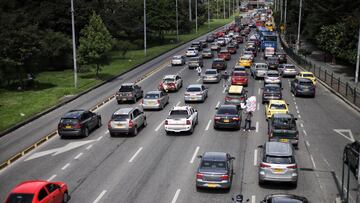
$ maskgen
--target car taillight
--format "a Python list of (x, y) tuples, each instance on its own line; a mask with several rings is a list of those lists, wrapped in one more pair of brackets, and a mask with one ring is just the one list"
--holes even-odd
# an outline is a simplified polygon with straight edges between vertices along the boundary
[(128, 124), (130, 129), (131, 128), (132, 128), (134, 124), (132, 120), (129, 120)]
[(160, 100), (158, 98), (157, 100), (157, 104), (160, 104)]
[(58, 128), (62, 128), (63, 127), (62, 123), (59, 123), (58, 126)]
[(165, 125), (168, 125), (168, 120), (165, 120)]
[(191, 121), (190, 120), (186, 120), (186, 125), (191, 125)]
[(227, 97), (225, 97), (225, 100), (231, 100), (231, 98)]
[(141, 104), (144, 104), (144, 100), (142, 98), (141, 100)]
[(260, 166), (262, 168), (266, 168), (270, 167), (270, 165), (263, 163), (261, 163)]
[(238, 121), (241, 119), (237, 117), (233, 117), (232, 119)]
[(227, 175), (221, 175), (220, 179), (221, 177), (221, 180), (229, 180), (229, 176)]
[(217, 116), (213, 118), (215, 119), (213, 120), (220, 120), (221, 118)]
[(297, 165), (295, 164), (293, 165), (287, 166), (287, 168), (294, 169), (298, 168), (297, 167)]
[(76, 126), (75, 124), (74, 128), (79, 129), (81, 128), (81, 124), (80, 123), (76, 123)]
[(203, 179), (204, 175), (205, 174), (199, 173), (197, 173), (196, 176), (197, 179)]

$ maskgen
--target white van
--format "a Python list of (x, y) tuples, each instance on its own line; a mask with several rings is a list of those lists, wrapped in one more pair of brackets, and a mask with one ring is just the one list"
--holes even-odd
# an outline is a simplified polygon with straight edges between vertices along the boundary
[(267, 59), (267, 57), (270, 57), (275, 55), (275, 49), (272, 47), (266, 47), (264, 51), (264, 58)]

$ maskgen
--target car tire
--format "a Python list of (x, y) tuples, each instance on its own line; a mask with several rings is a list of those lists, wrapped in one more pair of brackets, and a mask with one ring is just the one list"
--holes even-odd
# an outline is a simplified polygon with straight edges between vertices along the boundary
[(66, 203), (69, 202), (70, 198), (70, 197), (67, 191), (66, 190), (63, 196), (63, 200), (62, 203)]
[(258, 186), (263, 186), (265, 183), (266, 182), (259, 179), (258, 184), (260, 185)]
[(170, 135), (170, 132), (165, 130), (166, 135)]
[(137, 97), (135, 96), (133, 100), (133, 103), (136, 103), (137, 101)]
[(132, 135), (135, 136), (139, 133), (138, 132), (137, 126), (134, 126), (134, 129)]
[(121, 104), (121, 101), (119, 100), (117, 100), (117, 104)]
[(88, 137), (89, 135), (89, 129), (86, 127), (84, 130), (83, 135), (84, 137)]
[(189, 131), (190, 134), (193, 134), (194, 130), (194, 126), (193, 125)]

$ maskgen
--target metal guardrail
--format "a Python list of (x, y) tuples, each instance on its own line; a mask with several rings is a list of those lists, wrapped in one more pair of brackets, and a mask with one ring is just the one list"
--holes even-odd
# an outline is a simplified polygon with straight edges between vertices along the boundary
[(354, 86), (348, 83), (349, 82), (342, 81), (340, 77), (335, 76), (333, 72), (328, 70), (328, 69), (321, 66), (315, 64), (307, 60), (295, 53), (293, 49), (288, 47), (286, 43), (284, 41), (282, 37), (280, 37), (280, 41), (284, 51), (291, 58), (299, 65), (309, 72), (313, 72), (316, 77), (325, 83), (335, 91), (341, 95), (354, 105), (360, 108), (360, 90), (355, 87), (357, 86)]

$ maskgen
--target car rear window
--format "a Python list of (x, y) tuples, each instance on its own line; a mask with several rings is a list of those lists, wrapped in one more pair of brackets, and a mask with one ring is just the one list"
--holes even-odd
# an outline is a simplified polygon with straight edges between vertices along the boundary
[(171, 115), (183, 115), (187, 116), (188, 114), (187, 110), (172, 110), (170, 114)]
[(34, 196), (33, 194), (26, 194), (16, 193), (12, 193), (14, 194), (10, 194), (9, 198), (7, 199), (6, 203), (32, 203)]
[(224, 62), (222, 61), (213, 61), (213, 64), (224, 64)]
[(217, 74), (217, 71), (216, 71), (210, 70), (212, 71), (206, 71), (205, 74), (208, 74), (213, 75)]
[(147, 99), (158, 99), (159, 98), (159, 94), (146, 94), (144, 98)]
[(286, 109), (286, 105), (284, 104), (271, 104), (270, 109)]
[(234, 108), (220, 108), (217, 113), (220, 114), (228, 114), (233, 115), (238, 113), (236, 109)]
[(222, 169), (226, 169), (226, 162), (222, 161), (202, 161), (201, 164), (201, 168), (209, 168)]
[(270, 92), (280, 91), (280, 87), (276, 86), (265, 86), (264, 89), (266, 91), (272, 91)]
[(187, 91), (190, 92), (200, 92), (201, 90), (201, 88), (199, 87), (191, 87), (187, 88)]
[(295, 125), (294, 120), (290, 118), (276, 118), (275, 120), (274, 118), (273, 125), (277, 128), (284, 129), (288, 129)]
[(303, 77), (314, 77), (313, 74), (303, 74)]
[(133, 90), (133, 87), (132, 86), (124, 85), (126, 86), (121, 86), (119, 90), (121, 92), (128, 92)]
[(62, 118), (60, 122), (65, 125), (70, 124), (70, 125), (74, 125), (78, 123), (80, 121), (78, 119), (70, 118)]
[(175, 79), (170, 78), (167, 78), (163, 79), (163, 82), (166, 83), (171, 83), (175, 82)]
[(266, 158), (265, 162), (267, 163), (274, 164), (291, 164), (295, 163), (295, 161), (293, 157), (289, 156), (271, 156), (267, 155)]
[(286, 66), (285, 68), (287, 69), (294, 70), (295, 70), (295, 66)]
[(267, 73), (267, 76), (270, 77), (279, 77), (279, 74), (277, 73)]
[(312, 86), (313, 85), (312, 81), (302, 81), (298, 83), (301, 85), (306, 86)]
[(246, 76), (246, 73), (244, 72), (234, 72), (233, 75), (236, 76)]
[(112, 115), (112, 120), (117, 121), (126, 121), (129, 117), (129, 115), (125, 114), (116, 114)]
[(303, 203), (303, 201), (295, 199), (285, 198), (287, 197), (276, 197), (272, 199), (272, 203)]

